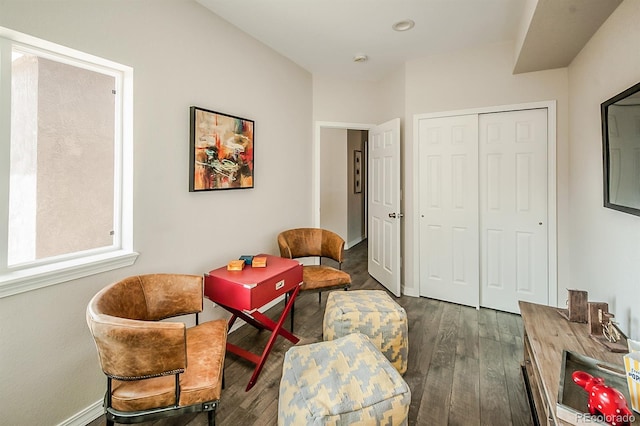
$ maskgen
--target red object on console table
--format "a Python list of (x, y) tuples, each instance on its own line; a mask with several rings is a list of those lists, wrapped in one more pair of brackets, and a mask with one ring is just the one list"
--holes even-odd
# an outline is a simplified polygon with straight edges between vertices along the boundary
[(603, 378), (599, 377), (595, 377), (583, 371), (575, 371), (572, 375), (573, 381), (589, 393), (588, 406), (589, 413), (593, 415), (601, 414), (605, 419), (606, 422), (614, 426), (620, 426), (629, 425), (633, 415), (627, 404), (626, 400), (623, 394), (615, 388), (607, 386)]
[[(300, 340), (282, 327), (299, 291), (299, 286), (302, 281), (302, 266), (298, 261), (265, 254), (259, 254), (267, 258), (266, 267), (254, 268), (247, 265), (243, 270), (235, 271), (229, 271), (226, 266), (211, 271), (204, 276), (204, 293), (206, 297), (231, 313), (228, 324), (229, 330), (237, 318), (241, 318), (249, 324), (259, 329), (267, 329), (272, 332), (268, 342), (260, 356), (227, 342), (227, 350), (256, 364), (253, 374), (247, 386), (246, 391), (252, 388), (256, 381), (278, 335), (283, 336), (295, 344)], [(257, 310), (286, 293), (289, 294), (288, 302), (276, 323)]]

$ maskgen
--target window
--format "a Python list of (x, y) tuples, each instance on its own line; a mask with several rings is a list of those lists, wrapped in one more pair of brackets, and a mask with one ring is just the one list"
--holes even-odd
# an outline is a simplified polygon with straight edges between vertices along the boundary
[(137, 254), (132, 249), (131, 170), (132, 166), (131, 119), (132, 72), (130, 68), (9, 30), (0, 28), (0, 207), (0, 297), (132, 264)]

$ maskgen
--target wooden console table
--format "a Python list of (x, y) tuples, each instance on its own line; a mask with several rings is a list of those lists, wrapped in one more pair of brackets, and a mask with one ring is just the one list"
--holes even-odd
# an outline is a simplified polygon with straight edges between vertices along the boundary
[(609, 352), (599, 344), (589, 337), (588, 324), (570, 322), (558, 313), (558, 308), (541, 305), (520, 301), (519, 303), (524, 329), (524, 353), (525, 381), (529, 395), (533, 404), (533, 416), (537, 418), (539, 425), (569, 425), (557, 417), (556, 409), (562, 361), (563, 350), (567, 350), (616, 365), (624, 371), (623, 354)]

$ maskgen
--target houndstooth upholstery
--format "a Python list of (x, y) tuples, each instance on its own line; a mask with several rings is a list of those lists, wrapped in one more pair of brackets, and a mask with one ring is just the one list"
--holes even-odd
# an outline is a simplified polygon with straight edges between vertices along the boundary
[(401, 376), (365, 335), (356, 333), (328, 342), (322, 342), (290, 348), (285, 355), (282, 380), (280, 384), (278, 408), (278, 426), (325, 425), (406, 425), (411, 398), (410, 389)]
[(406, 373), (408, 358), (408, 327), (406, 311), (392, 299), (385, 291), (375, 290), (359, 290), (346, 292), (333, 292), (329, 294), (325, 311), (323, 323), (323, 340), (332, 340), (358, 331), (368, 336), (371, 340), (401, 374)]

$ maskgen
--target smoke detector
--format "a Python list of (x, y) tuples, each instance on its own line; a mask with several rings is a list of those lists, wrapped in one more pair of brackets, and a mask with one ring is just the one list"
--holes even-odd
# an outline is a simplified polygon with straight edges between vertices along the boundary
[(367, 55), (363, 54), (358, 54), (354, 56), (353, 61), (357, 63), (362, 63), (367, 61), (368, 59)]
[(411, 29), (415, 26), (415, 22), (413, 20), (407, 19), (406, 20), (402, 20), (397, 22), (392, 25), (393, 30), (401, 32), (410, 30)]

